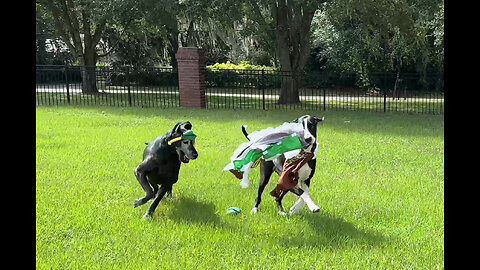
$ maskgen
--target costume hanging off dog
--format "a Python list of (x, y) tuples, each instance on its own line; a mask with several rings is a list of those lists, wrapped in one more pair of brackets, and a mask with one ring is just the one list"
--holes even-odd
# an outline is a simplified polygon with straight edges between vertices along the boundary
[(298, 172), (300, 168), (313, 158), (314, 154), (309, 152), (307, 152), (302, 149), (299, 154), (289, 159), (285, 160), (284, 164), (282, 168), (282, 173), (279, 178), (277, 186), (269, 193), (274, 197), (279, 198), (284, 191), (294, 188), (298, 182)]
[[(235, 150), (230, 163), (225, 166), (223, 170), (232, 172), (237, 178), (242, 179), (241, 186), (245, 188), (248, 187), (248, 172), (253, 167), (262, 159), (266, 161), (272, 160), (282, 154), (284, 154), (286, 159), (282, 171), (277, 187), (271, 193), (272, 196), (278, 197), (282, 191), (295, 187), (298, 176), (298, 170), (307, 162), (312, 159), (315, 159), (318, 148), (318, 143), (310, 133), (304, 123), (285, 123), (280, 126), (275, 128), (269, 128), (251, 133), (247, 136), (250, 141), (243, 143)], [(310, 153), (304, 148), (309, 148), (313, 142), (317, 144), (314, 153)]]

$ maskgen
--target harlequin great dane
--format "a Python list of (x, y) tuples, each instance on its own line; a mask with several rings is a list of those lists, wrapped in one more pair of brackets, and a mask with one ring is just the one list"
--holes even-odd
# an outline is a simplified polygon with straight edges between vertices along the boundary
[[(298, 184), (293, 188), (281, 193), (279, 197), (275, 198), (276, 204), (279, 214), (283, 216), (286, 215), (282, 205), (282, 198), (290, 191), (300, 197), (290, 209), (289, 214), (293, 215), (297, 214), (306, 203), (308, 207), (314, 213), (319, 211), (321, 209), (310, 199), (309, 190), (310, 182), (315, 172), (316, 164), (316, 158), (312, 158), (299, 169), (297, 178)], [(269, 181), (271, 176), (274, 171), (279, 175), (282, 175), (282, 169), (286, 159), (285, 154), (283, 154), (270, 161), (260, 160), (260, 177), (258, 190), (254, 205), (250, 213), (257, 213), (261, 201), (261, 197), (264, 190)], [(316, 149), (317, 125), (325, 119), (307, 115), (305, 115), (292, 121), (295, 123), (302, 123), (314, 137), (314, 141), (310, 145), (308, 151), (313, 153)], [(248, 140), (248, 134), (244, 125), (242, 127), (242, 132)]]

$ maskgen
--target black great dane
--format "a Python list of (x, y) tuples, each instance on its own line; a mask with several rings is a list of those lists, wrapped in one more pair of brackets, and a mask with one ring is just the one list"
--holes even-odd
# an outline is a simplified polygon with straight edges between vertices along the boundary
[[(290, 191), (300, 197), (291, 208), (289, 214), (294, 215), (298, 213), (302, 207), (306, 204), (310, 210), (315, 213), (321, 209), (314, 203), (310, 197), (309, 192), (310, 182), (315, 172), (316, 164), (316, 158), (310, 160), (301, 167), (298, 173), (298, 183), (296, 187), (287, 191), (282, 193), (279, 198), (275, 198), (277, 209), (280, 215), (284, 216), (287, 215), (282, 206), (282, 198)], [(283, 154), (270, 161), (260, 160), (260, 177), (258, 191), (253, 208), (251, 209), (251, 213), (257, 213), (262, 194), (269, 181), (271, 176), (274, 171), (280, 176), (282, 173), (282, 168), (286, 159)], [(311, 145), (309, 152), (315, 152), (317, 132), (317, 124), (323, 121), (325, 119), (307, 115), (305, 115), (292, 121), (295, 123), (304, 123), (306, 127), (316, 140)], [(242, 126), (242, 132), (248, 140), (248, 134), (244, 126)]]
[(145, 192), (145, 196), (134, 201), (134, 208), (144, 204), (154, 197), (154, 200), (146, 212), (143, 217), (147, 219), (152, 217), (153, 213), (161, 200), (167, 192), (171, 194), (173, 185), (178, 181), (178, 176), (181, 163), (186, 163), (197, 158), (198, 154), (194, 146), (196, 136), (193, 132), (190, 121), (177, 123), (170, 131), (148, 143), (143, 153), (143, 160), (136, 168), (134, 173), (139, 183)]

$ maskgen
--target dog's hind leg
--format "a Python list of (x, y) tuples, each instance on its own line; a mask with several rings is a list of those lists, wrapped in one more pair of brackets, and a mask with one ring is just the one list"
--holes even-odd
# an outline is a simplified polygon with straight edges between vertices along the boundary
[(152, 203), (145, 214), (144, 214), (143, 218), (147, 219), (151, 218), (153, 214), (159, 203), (166, 193), (167, 191), (171, 190), (171, 185), (162, 185), (158, 190), (155, 197), (154, 201)]
[[(149, 181), (153, 189), (153, 194), (157, 194), (157, 193), (159, 189), (159, 188), (158, 184), (153, 184)], [(147, 178), (148, 180), (148, 177)]]
[(154, 191), (149, 183), (147, 179), (146, 173), (151, 170), (154, 166), (153, 161), (149, 159), (145, 159), (135, 170), (134, 173), (139, 183), (142, 187), (145, 192), (146, 193), (144, 197), (137, 199), (134, 203), (134, 207), (137, 207), (144, 204), (148, 201), (153, 198), (155, 194)]
[(257, 194), (257, 198), (255, 199), (255, 203), (253, 208), (251, 209), (251, 213), (253, 214), (258, 212), (258, 207), (261, 202), (261, 197), (264, 190), (269, 181), (274, 169), (274, 163), (270, 161), (267, 162), (262, 159), (260, 163), (260, 177), (258, 190)]

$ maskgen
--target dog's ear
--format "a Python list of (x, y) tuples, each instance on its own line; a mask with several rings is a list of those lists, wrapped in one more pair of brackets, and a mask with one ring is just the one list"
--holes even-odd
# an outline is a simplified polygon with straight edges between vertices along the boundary
[(181, 126), (181, 122), (179, 122), (176, 124), (175, 125), (170, 132), (170, 137), (177, 135), (179, 134), (177, 133), (181, 133), (180, 130)]
[(309, 115), (304, 115), (300, 117), (299, 117), (291, 122), (295, 123), (302, 123), (305, 118), (309, 117)]
[(177, 122), (173, 128), (172, 127), (172, 132), (178, 131), (177, 130), (180, 124), (180, 122), (178, 122), (178, 124)]
[(300, 123), (304, 120), (301, 120), (305, 117), (304, 116), (300, 116), (302, 117), (299, 117), (293, 120), (292, 122), (295, 123)]
[(317, 124), (318, 123), (324, 121), (324, 117), (320, 118), (318, 118), (314, 116), (313, 118)]
[(188, 129), (186, 130), (191, 130), (192, 129), (192, 125), (188, 120), (183, 126), (183, 128)]

